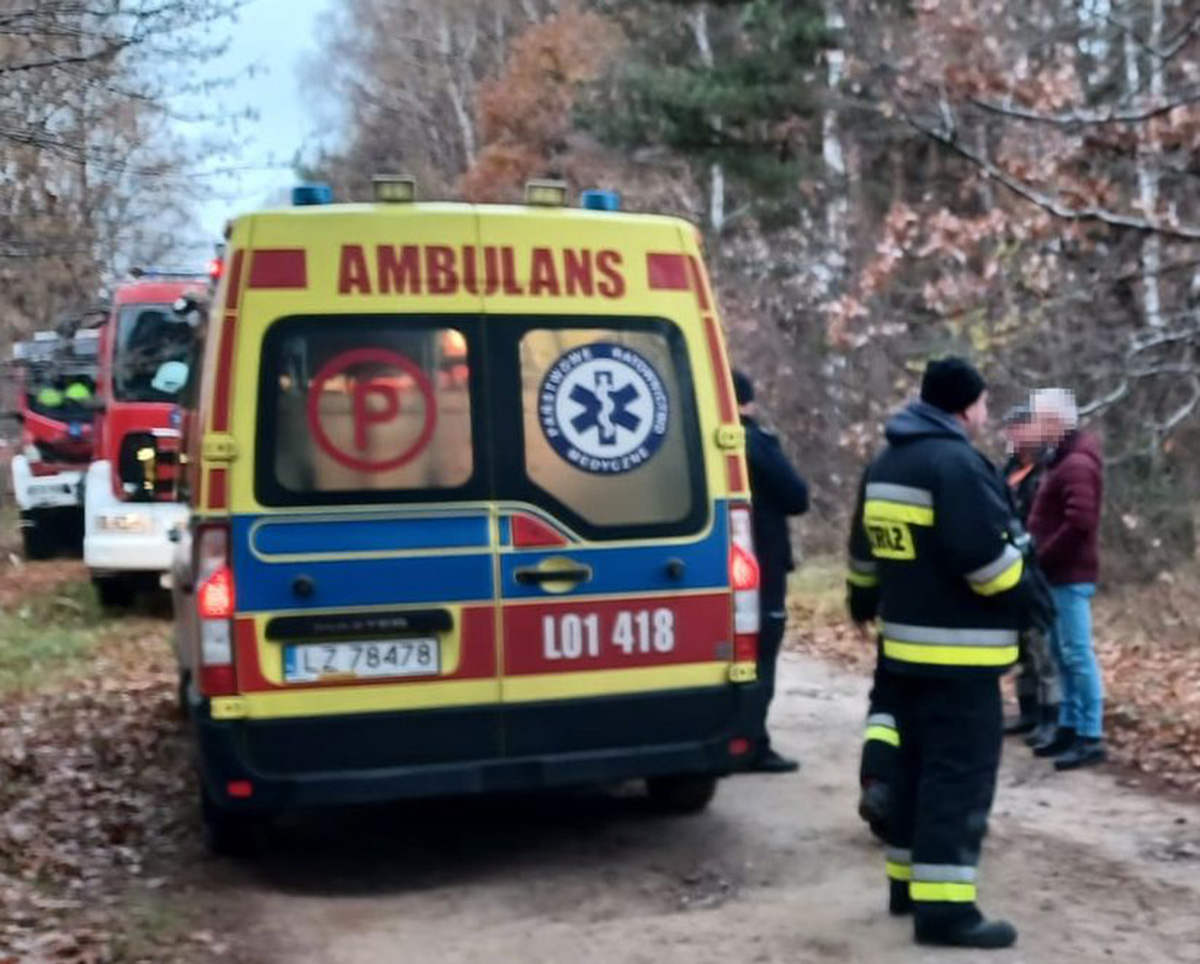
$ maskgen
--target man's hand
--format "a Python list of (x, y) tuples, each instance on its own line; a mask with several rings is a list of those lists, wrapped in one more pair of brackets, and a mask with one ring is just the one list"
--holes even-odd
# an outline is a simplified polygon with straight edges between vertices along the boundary
[(876, 636), (874, 623), (870, 621), (856, 622), (853, 624), (856, 632), (861, 642), (865, 645), (874, 645)]

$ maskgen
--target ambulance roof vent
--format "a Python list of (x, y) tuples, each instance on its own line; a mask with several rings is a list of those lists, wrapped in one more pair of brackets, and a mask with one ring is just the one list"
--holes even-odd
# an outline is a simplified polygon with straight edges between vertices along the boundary
[(372, 178), (374, 200), (379, 203), (413, 203), (416, 198), (416, 183), (415, 178), (405, 175), (377, 175)]
[(333, 194), (332, 189), (328, 184), (320, 183), (305, 183), (292, 187), (292, 206), (312, 206), (327, 205), (333, 203)]
[(565, 182), (557, 180), (532, 180), (526, 183), (525, 198), (526, 204), (531, 206), (548, 207), (561, 207), (566, 205), (567, 186)]
[(621, 210), (621, 198), (618, 192), (609, 190), (592, 189), (581, 192), (581, 207), (588, 210), (615, 212)]

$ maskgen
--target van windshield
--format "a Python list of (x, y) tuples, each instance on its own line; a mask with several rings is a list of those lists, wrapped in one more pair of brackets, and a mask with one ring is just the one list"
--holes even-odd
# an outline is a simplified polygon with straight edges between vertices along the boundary
[(116, 323), (113, 366), (113, 393), (116, 401), (177, 403), (187, 385), (195, 337), (193, 328), (168, 305), (130, 305), (120, 309)]

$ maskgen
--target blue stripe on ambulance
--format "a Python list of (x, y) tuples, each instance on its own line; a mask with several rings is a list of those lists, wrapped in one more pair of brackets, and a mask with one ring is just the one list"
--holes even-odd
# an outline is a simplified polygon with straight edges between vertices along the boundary
[[(714, 523), (708, 534), (698, 542), (680, 544), (656, 541), (645, 546), (623, 546), (606, 548), (601, 542), (592, 545), (521, 551), (506, 554), (501, 557), (502, 594), (505, 599), (546, 597), (545, 591), (534, 585), (524, 585), (516, 581), (514, 570), (534, 566), (546, 558), (564, 557), (581, 564), (593, 566), (593, 578), (574, 591), (574, 595), (664, 592), (708, 588), (725, 588), (729, 587), (728, 554), (727, 505), (719, 501), (715, 504)], [(666, 563), (670, 560), (679, 560), (685, 567), (677, 578), (669, 572)]]
[[(271, 562), (259, 558), (249, 549), (249, 532), (259, 516), (235, 516), (232, 521), (233, 563), (237, 578), (237, 610), (243, 613), (287, 610), (398, 605), (444, 604), (491, 600), (494, 596), (493, 555), (490, 550), (448, 555), (430, 554), (412, 557), (345, 559), (304, 559)], [(297, 577), (306, 576), (315, 584), (315, 592), (309, 597), (298, 596), (293, 587)], [(327, 554), (342, 549), (343, 543), (333, 533), (321, 550)]]
[(262, 555), (317, 554), (328, 553), (335, 548), (339, 553), (472, 548), (487, 548), (490, 541), (488, 515), (436, 516), (408, 519), (382, 518), (346, 520), (265, 520), (252, 530), (253, 547)]

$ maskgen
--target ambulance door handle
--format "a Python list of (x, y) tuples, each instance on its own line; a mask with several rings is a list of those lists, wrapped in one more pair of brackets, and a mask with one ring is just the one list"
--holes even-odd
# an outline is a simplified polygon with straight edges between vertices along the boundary
[(577, 583), (590, 580), (593, 574), (590, 567), (582, 566), (576, 568), (546, 569), (531, 567), (516, 569), (514, 575), (517, 582), (523, 585), (538, 585), (555, 582), (564, 582)]

